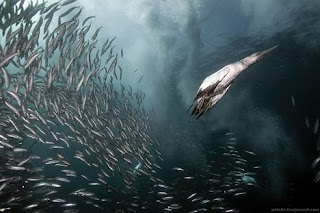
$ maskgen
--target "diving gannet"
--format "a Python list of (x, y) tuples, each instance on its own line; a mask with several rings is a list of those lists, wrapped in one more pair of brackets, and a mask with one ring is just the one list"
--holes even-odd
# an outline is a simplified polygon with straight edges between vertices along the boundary
[[(273, 50), (279, 46), (277, 45), (262, 52), (257, 52), (234, 63), (228, 65), (219, 70), (213, 74), (209, 76), (203, 81), (198, 90), (195, 98), (196, 104), (194, 107), (191, 115), (198, 115), (197, 119), (206, 112), (222, 98), (228, 90), (237, 76), (251, 65), (255, 63), (261, 59), (265, 55)], [(189, 109), (189, 110), (194, 105), (193, 103)]]

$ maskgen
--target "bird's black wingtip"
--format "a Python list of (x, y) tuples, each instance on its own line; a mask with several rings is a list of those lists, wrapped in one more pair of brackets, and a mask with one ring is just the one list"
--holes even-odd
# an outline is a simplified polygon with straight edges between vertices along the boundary
[(189, 108), (188, 107), (187, 114), (188, 114), (193, 105), (193, 102)]
[(193, 115), (197, 115), (198, 113), (197, 107), (196, 105), (193, 109), (192, 114), (191, 112), (191, 117)]
[(204, 113), (204, 111), (203, 111), (197, 116), (196, 120), (198, 120)]

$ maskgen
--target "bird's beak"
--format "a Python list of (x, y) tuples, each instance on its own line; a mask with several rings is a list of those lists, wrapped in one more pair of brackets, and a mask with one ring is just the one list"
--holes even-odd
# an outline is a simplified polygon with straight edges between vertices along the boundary
[(261, 52), (258, 52), (257, 55), (257, 61), (264, 57), (264, 56), (279, 46), (277, 45), (275, 46), (273, 46), (273, 47)]

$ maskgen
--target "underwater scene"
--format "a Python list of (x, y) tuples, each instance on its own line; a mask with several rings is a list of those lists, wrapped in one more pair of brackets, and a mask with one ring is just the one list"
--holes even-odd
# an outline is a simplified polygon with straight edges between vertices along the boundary
[(320, 212), (320, 129), (319, 125), (320, 109), (320, 1), (312, 0), (144, 0), (0, 0), (0, 212), (92, 212), (120, 213), (125, 212), (172, 212), (185, 213), (208, 212), (226, 213), (241, 212)]

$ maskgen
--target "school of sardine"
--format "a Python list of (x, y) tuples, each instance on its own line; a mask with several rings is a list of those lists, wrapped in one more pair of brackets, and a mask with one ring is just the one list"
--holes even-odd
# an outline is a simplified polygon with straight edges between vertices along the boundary
[(256, 158), (256, 154), (251, 151), (239, 149), (237, 145), (237, 140), (232, 133), (225, 135), (228, 139), (223, 146), (210, 149), (204, 156), (208, 159), (212, 159), (199, 171), (195, 172), (189, 169), (182, 168), (177, 166), (172, 168), (174, 174), (174, 178), (169, 185), (159, 184), (157, 192), (161, 197), (156, 201), (164, 206), (164, 211), (173, 211), (194, 213), (195, 212), (240, 212), (236, 207), (232, 208), (232, 203), (236, 200), (246, 199), (248, 195), (252, 193), (252, 189), (259, 189), (261, 186), (258, 181), (254, 182), (248, 182), (243, 179), (244, 175), (250, 175), (251, 179), (263, 178), (263, 171), (259, 161)]
[(316, 136), (316, 143), (315, 148), (318, 155), (314, 161), (313, 161), (312, 165), (312, 169), (315, 170), (315, 174), (314, 181), (315, 183), (320, 181), (320, 146), (320, 139), (319, 124), (319, 120), (317, 117), (314, 124), (312, 129), (309, 123), (308, 117), (306, 115), (306, 126), (307, 128), (311, 128), (311, 133)]
[[(313, 127), (312, 126), (310, 123), (308, 116), (305, 117), (305, 122), (306, 128), (310, 129), (311, 130), (310, 132), (314, 135), (316, 136), (316, 140), (315, 149), (318, 154), (318, 155), (312, 164), (312, 169), (315, 170), (315, 174), (314, 181), (316, 183), (320, 181), (320, 168), (319, 170), (320, 164), (320, 138), (319, 123), (319, 119), (317, 118), (315, 119)], [(295, 107), (296, 106), (294, 97), (292, 95), (291, 98), (291, 102), (293, 107)]]
[[(135, 91), (121, 80), (126, 73), (119, 63), (124, 56), (123, 49), (118, 54), (113, 43), (116, 37), (102, 42), (97, 39), (100, 30), (91, 27), (94, 16), (90, 16), (81, 21), (80, 16), (83, 8), (76, 5), (76, 0), (65, 0), (50, 4), (31, 1), (26, 5), (24, 0), (4, 0), (0, 5), (0, 140), (0, 212), (19, 212), (78, 212), (86, 208), (106, 212), (153, 212), (157, 211), (194, 212), (237, 212), (237, 208), (231, 208), (230, 199), (246, 196), (247, 186), (258, 187), (256, 183), (243, 181), (243, 174), (254, 178), (261, 169), (259, 165), (249, 167), (245, 156), (255, 157), (255, 153), (248, 151), (241, 153), (236, 148), (236, 139), (232, 137), (225, 145), (210, 153), (221, 158), (221, 162), (213, 161), (197, 175), (178, 166), (169, 171), (175, 175), (174, 181), (167, 183), (157, 176), (165, 162), (159, 149), (160, 145), (151, 133), (152, 112), (144, 109), (143, 102), (145, 95), (142, 91)], [(208, 191), (200, 191), (198, 186), (205, 186)]]

